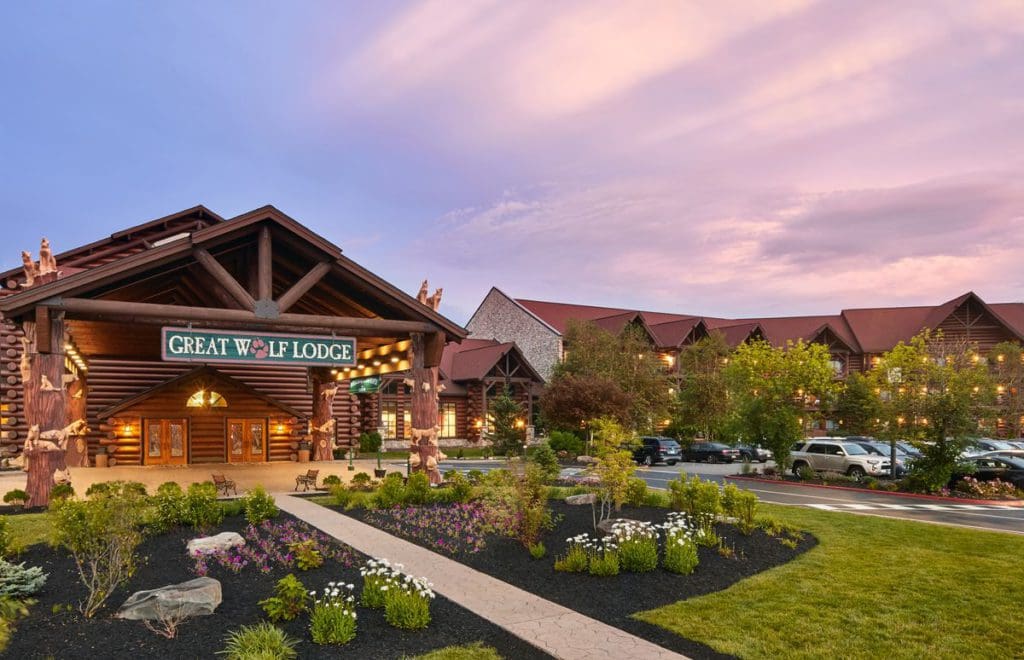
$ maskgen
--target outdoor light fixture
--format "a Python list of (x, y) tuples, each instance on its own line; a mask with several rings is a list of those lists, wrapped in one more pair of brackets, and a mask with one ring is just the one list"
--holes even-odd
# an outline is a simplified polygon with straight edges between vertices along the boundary
[(392, 356), (389, 360), (393, 363), (398, 363), (400, 359), (398, 356)]

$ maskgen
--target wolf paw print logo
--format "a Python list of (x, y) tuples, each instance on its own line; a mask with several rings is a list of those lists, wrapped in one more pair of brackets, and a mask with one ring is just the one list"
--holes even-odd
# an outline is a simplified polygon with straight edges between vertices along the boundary
[(265, 341), (259, 338), (253, 339), (250, 349), (250, 353), (257, 359), (265, 359), (268, 355), (268, 348)]

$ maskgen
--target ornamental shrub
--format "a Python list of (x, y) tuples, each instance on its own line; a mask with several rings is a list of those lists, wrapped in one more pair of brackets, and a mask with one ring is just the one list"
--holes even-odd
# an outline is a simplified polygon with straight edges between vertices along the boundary
[(528, 550), (530, 554), (533, 559), (541, 559), (545, 557), (547, 552), (545, 545), (541, 542), (537, 542), (529, 546)]
[(13, 622), (20, 617), (27, 616), (29, 613), (28, 605), (24, 602), (20, 600), (12, 598), (0, 598), (0, 653), (6, 648), (13, 631)]
[(217, 491), (215, 486), (212, 482), (192, 483), (188, 488), (185, 497), (185, 509), (184, 522), (193, 527), (203, 531), (208, 530), (220, 524), (223, 519), (224, 513), (217, 500)]
[(353, 477), (350, 484), (351, 489), (356, 490), (368, 490), (372, 489), (372, 478), (367, 472), (357, 472)]
[(382, 437), (377, 431), (360, 433), (359, 440), (360, 453), (375, 453), (380, 450), (382, 443)]
[(142, 539), (139, 528), (144, 507), (144, 497), (130, 484), (112, 481), (107, 487), (83, 501), (63, 500), (54, 508), (52, 516), (55, 543), (67, 549), (72, 555), (80, 576), (88, 591), (87, 599), (80, 606), (83, 615), (89, 618), (100, 608), (113, 591), (133, 574), (136, 562), (136, 550)]
[(684, 513), (669, 513), (668, 521), (661, 526), (665, 534), (663, 567), (668, 571), (685, 575), (692, 574), (699, 562), (697, 544), (695, 540), (695, 529)]
[(363, 606), (376, 609), (385, 607), (385, 596), (389, 586), (397, 581), (401, 575), (401, 565), (392, 566), (387, 559), (371, 559), (360, 569), (360, 573), (363, 578), (363, 589), (361, 595), (361, 602)]
[(493, 471), (487, 475), (483, 502), (487, 520), (497, 532), (516, 539), (526, 548), (538, 541), (543, 531), (553, 527), (553, 519), (547, 503), (548, 489), (545, 483), (544, 473), (535, 465), (527, 463), (522, 475), (514, 475), (507, 470)]
[(185, 495), (178, 483), (174, 482), (165, 482), (158, 487), (156, 495), (152, 498), (153, 508), (153, 518), (150, 525), (158, 531), (165, 531), (184, 524), (187, 518), (187, 509)]
[(322, 483), (325, 487), (329, 489), (333, 486), (337, 486), (342, 484), (341, 478), (337, 475), (328, 475), (323, 478)]
[(343, 508), (347, 506), (353, 496), (353, 492), (344, 486), (335, 486), (330, 489), (330, 495), (332, 499), (332, 504)]
[(561, 470), (557, 457), (554, 451), (546, 442), (535, 447), (529, 456), (528, 460), (538, 467), (547, 482), (551, 482), (558, 478)]
[(590, 540), (588, 534), (583, 534), (576, 537), (570, 538), (565, 555), (554, 562), (554, 570), (562, 572), (572, 572), (577, 573), (587, 571), (589, 562), (589, 546)]
[(583, 441), (572, 432), (562, 431), (551, 431), (548, 442), (551, 449), (556, 452), (564, 451), (574, 458), (582, 453), (584, 448)]
[(611, 535), (616, 541), (619, 559), (622, 569), (629, 572), (646, 572), (654, 570), (658, 563), (658, 549), (656, 529), (649, 523), (630, 521), (621, 521), (612, 524)]
[(236, 631), (230, 632), (226, 638), (226, 648), (218, 653), (225, 656), (229, 660), (290, 660), (298, 656), (295, 647), (298, 641), (291, 638), (281, 629), (267, 622), (262, 622), (254, 625), (243, 626)]
[(756, 517), (758, 502), (758, 497), (752, 492), (744, 490), (738, 490), (734, 497), (733, 509), (730, 514), (737, 519), (737, 526), (741, 533), (747, 535), (751, 534), (756, 527)]
[(264, 521), (275, 517), (280, 513), (273, 497), (267, 493), (262, 486), (257, 486), (249, 490), (242, 499), (246, 518), (250, 524), (256, 525)]
[(289, 574), (276, 583), (274, 591), (275, 595), (259, 602), (264, 611), (271, 621), (288, 620), (294, 620), (299, 614), (307, 609), (307, 602), (309, 595), (303, 585), (294, 574)]
[(399, 473), (389, 473), (382, 482), (372, 501), (374, 506), (378, 508), (390, 508), (402, 504), (405, 496), (405, 487), (403, 483), (403, 476)]
[(108, 494), (113, 491), (122, 492), (130, 492), (136, 496), (143, 498), (147, 497), (147, 491), (145, 485), (140, 482), (132, 481), (113, 480), (115, 481), (98, 482), (91, 485), (86, 491), (86, 496), (91, 497), (98, 495)]
[(15, 507), (23, 507), (28, 501), (29, 497), (26, 491), (22, 489), (13, 489), (4, 494), (3, 499), (4, 503), (9, 504)]
[(310, 629), (313, 642), (317, 644), (345, 644), (356, 637), (356, 615), (354, 597), (351, 593), (354, 585), (330, 582), (321, 594), (312, 593), (313, 603), (310, 618)]
[(53, 486), (51, 490), (50, 499), (51, 497), (50, 508), (54, 506), (56, 502), (74, 497), (75, 493), (73, 486), (69, 483), (61, 483)]
[(8, 526), (8, 519), (4, 516), (0, 516), (0, 558), (5, 557), (12, 553), (13, 547), (13, 539)]
[(631, 506), (643, 506), (647, 500), (648, 490), (647, 484), (642, 478), (633, 477), (628, 480), (625, 503)]
[(618, 575), (620, 571), (620, 555), (613, 545), (607, 543), (602, 550), (596, 551), (591, 553), (589, 559), (589, 574), (595, 576), (611, 576)]
[(40, 567), (25, 567), (24, 563), (14, 564), (0, 558), (0, 598), (10, 597), (23, 599), (39, 592), (46, 583), (47, 576)]
[(670, 501), (673, 509), (687, 513), (692, 519), (704, 513), (714, 516), (721, 512), (721, 495), (718, 485), (713, 482), (701, 480), (699, 476), (695, 475), (691, 478), (687, 478), (683, 473), (679, 477), (668, 482)]
[(451, 490), (451, 500), (456, 503), (464, 504), (469, 502), (472, 496), (472, 486), (468, 478), (460, 472), (454, 470), (448, 478), (449, 486)]
[(423, 505), (429, 502), (430, 496), (430, 485), (429, 478), (425, 472), (413, 472), (408, 479), (403, 492), (401, 503), (407, 505)]
[(384, 597), (385, 619), (391, 625), (397, 628), (413, 630), (425, 628), (431, 621), (430, 602), (435, 597), (430, 584), (425, 578), (414, 578), (410, 576), (403, 576), (403, 578), (386, 586)]
[(466, 474), (467, 478), (471, 484), (475, 485), (479, 485), (483, 481), (484, 477), (484, 472), (478, 469), (470, 469)]

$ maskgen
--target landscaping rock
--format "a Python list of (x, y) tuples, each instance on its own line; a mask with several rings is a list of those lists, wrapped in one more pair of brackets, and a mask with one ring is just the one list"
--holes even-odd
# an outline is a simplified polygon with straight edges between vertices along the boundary
[(224, 532), (210, 537), (202, 537), (190, 540), (187, 545), (187, 551), (189, 555), (202, 554), (207, 554), (225, 551), (233, 547), (245, 545), (245, 539), (236, 532)]
[(161, 587), (157, 589), (140, 591), (131, 595), (116, 613), (117, 618), (136, 620), (148, 620), (159, 619), (171, 616), (182, 618), (212, 614), (222, 600), (221, 584), (218, 580), (207, 577), (201, 577), (183, 583)]
[(585, 494), (580, 494), (568, 496), (565, 499), (566, 504), (573, 505), (583, 505), (594, 504), (597, 499), (596, 493), (583, 493)]
[(633, 523), (643, 525), (641, 521), (625, 518), (615, 518), (611, 519), (607, 519), (599, 522), (597, 526), (598, 536), (604, 536), (612, 534), (612, 527), (617, 523)]
[(581, 455), (576, 457), (576, 462), (583, 464), (595, 464), (599, 461), (594, 457), (586, 455)]

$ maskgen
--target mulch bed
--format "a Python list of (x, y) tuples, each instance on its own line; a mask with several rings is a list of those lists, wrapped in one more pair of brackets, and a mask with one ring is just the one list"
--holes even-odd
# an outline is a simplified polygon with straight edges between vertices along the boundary
[[(168, 640), (147, 630), (142, 622), (116, 619), (112, 616), (131, 593), (194, 579), (193, 562), (186, 554), (185, 543), (198, 535), (192, 530), (179, 530), (146, 539), (138, 551), (146, 559), (126, 586), (119, 588), (92, 620), (86, 620), (77, 610), (52, 614), (54, 605), (78, 604), (87, 594), (69, 555), (44, 545), (35, 545), (14, 561), (42, 567), (50, 576), (29, 617), (20, 620), (4, 656), (14, 658), (213, 658), (223, 647), (227, 631), (262, 621), (265, 615), (257, 602), (271, 596), (276, 581), (293, 571), (308, 589), (322, 589), (330, 580), (355, 583), (357, 596), (362, 586), (357, 567), (347, 568), (331, 559), (318, 569), (304, 571), (276, 568), (266, 575), (250, 567), (237, 574), (213, 565), (208, 575), (221, 581), (223, 601), (213, 615), (189, 619), (182, 624), (175, 639)], [(300, 658), (335, 658), (341, 656), (369, 658), (397, 658), (424, 653), (445, 646), (481, 641), (498, 649), (507, 658), (544, 658), (549, 657), (493, 624), (438, 595), (431, 606), (432, 622), (424, 631), (403, 631), (385, 623), (383, 611), (358, 607), (358, 633), (353, 641), (343, 646), (318, 646), (309, 639), (308, 616), (277, 624), (297, 639)], [(243, 517), (228, 517), (217, 531), (241, 531), (247, 526)], [(291, 518), (282, 512), (279, 522)]]
[[(693, 597), (723, 590), (742, 579), (787, 562), (818, 544), (808, 533), (793, 550), (758, 529), (748, 537), (729, 525), (718, 525), (716, 531), (735, 552), (735, 558), (723, 558), (715, 548), (699, 547), (700, 564), (692, 575), (682, 577), (659, 568), (653, 572), (638, 574), (621, 573), (612, 577), (597, 577), (586, 574), (556, 572), (553, 567), (554, 560), (566, 552), (568, 538), (583, 533), (594, 533), (591, 506), (570, 506), (560, 501), (552, 501), (551, 506), (559, 521), (542, 539), (547, 549), (547, 557), (534, 561), (523, 546), (512, 539), (491, 535), (481, 552), (449, 555), (452, 559), (525, 590), (662, 646), (694, 658), (720, 658), (727, 657), (702, 644), (684, 638), (657, 626), (633, 619), (630, 615)], [(617, 517), (660, 523), (665, 521), (668, 510), (651, 507), (624, 507)], [(362, 520), (366, 511), (355, 509), (344, 513)], [(430, 543), (408, 539), (430, 549)]]

